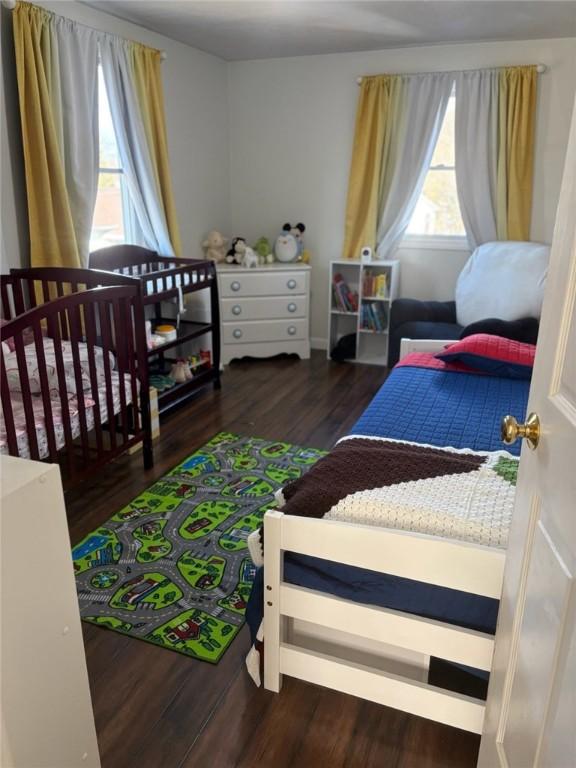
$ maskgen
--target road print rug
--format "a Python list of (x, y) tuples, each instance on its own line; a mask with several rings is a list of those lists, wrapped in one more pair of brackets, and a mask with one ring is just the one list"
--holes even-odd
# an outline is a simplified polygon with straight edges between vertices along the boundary
[(72, 552), (82, 619), (208, 662), (217, 663), (244, 623), (244, 614), (254, 575), (254, 567), (248, 554), (246, 538), (258, 527), (266, 510), (275, 507), (274, 492), (288, 481), (299, 477), (327, 452), (319, 450), (221, 432), (81, 541)]

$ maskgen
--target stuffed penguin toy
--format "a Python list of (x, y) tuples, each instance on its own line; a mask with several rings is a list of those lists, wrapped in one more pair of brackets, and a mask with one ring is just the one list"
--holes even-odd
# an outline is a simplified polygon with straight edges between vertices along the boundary
[(293, 226), (289, 223), (285, 223), (282, 229), (282, 233), (277, 237), (275, 244), (275, 254), (278, 261), (285, 262), (290, 262), (300, 260), (303, 250), (303, 245), (302, 236), (305, 230), (305, 225), (301, 223)]

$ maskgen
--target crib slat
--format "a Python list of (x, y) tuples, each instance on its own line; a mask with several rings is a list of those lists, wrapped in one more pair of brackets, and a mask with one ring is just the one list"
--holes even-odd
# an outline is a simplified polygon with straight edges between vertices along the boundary
[(26, 280), (28, 292), (28, 303), (30, 308), (33, 308), (37, 306), (35, 288), (34, 280), (30, 278)]
[(113, 451), (117, 447), (116, 430), (113, 399), (112, 395), (113, 389), (109, 352), (112, 350), (110, 320), (110, 304), (103, 302), (99, 302), (98, 307), (101, 333), (102, 337), (103, 359), (106, 388), (105, 386), (107, 415), (106, 416), (109, 429), (111, 447)]
[[(120, 345), (116, 344), (117, 364), (118, 381), (120, 402), (120, 425), (122, 430), (124, 443), (129, 440), (128, 425), (128, 420), (125, 385), (126, 359), (126, 349), (123, 343)], [(114, 336), (116, 340), (120, 339), (124, 340), (127, 334), (127, 330), (124, 326), (123, 322), (124, 318), (121, 310), (120, 303), (116, 302), (113, 307), (114, 324), (115, 332)]]
[(11, 398), (11, 394), (9, 389), (6, 369), (3, 350), (0, 354), (0, 380), (1, 400), (6, 432), (8, 447), (8, 453), (13, 456), (19, 456), (18, 443), (15, 428)]
[(78, 306), (70, 307), (69, 314), (69, 319), (71, 335), (70, 339), (73, 362), (75, 387), (80, 429), (80, 433), (83, 457), (86, 462), (89, 460), (89, 450), (86, 407), (83, 381), (81, 368), (82, 364), (80, 359), (79, 346), (82, 340), (82, 327), (80, 313)]
[(93, 400), (95, 404), (93, 407), (94, 420), (93, 418), (93, 428), (95, 432), (98, 457), (104, 453), (99, 393), (98, 380), (98, 376), (96, 368), (96, 359), (95, 348), (96, 344), (95, 315), (94, 304), (91, 303), (86, 305), (85, 319), (87, 351), (90, 379), (90, 386)]
[[(0, 291), (2, 314), (3, 319), (7, 320), (11, 320), (13, 315), (12, 310), (10, 298), (8, 292), (8, 282), (3, 280), (0, 283)], [(12, 296), (13, 292), (14, 284), (12, 284)]]
[(48, 449), (50, 459), (56, 460), (57, 450), (52, 409), (53, 405), (51, 401), (49, 384), (48, 380), (44, 347), (44, 341), (39, 323), (34, 322), (33, 326), (34, 340), (38, 370), (40, 379), (40, 388), (44, 412), (44, 418)]
[(36, 431), (32, 397), (26, 362), (25, 350), (23, 341), (22, 332), (14, 334), (13, 338), (15, 346), (20, 382), (20, 386), (25, 417), (26, 425), (26, 429), (31, 460), (40, 460)]
[(65, 442), (66, 451), (65, 452), (67, 464), (71, 477), (74, 477), (74, 468), (73, 439), (71, 421), (67, 385), (63, 357), (62, 341), (59, 323), (57, 319), (54, 325), (54, 336), (53, 336), (55, 360), (58, 384), (58, 391)]
[(19, 279), (15, 279), (12, 285), (12, 292), (14, 304), (14, 317), (24, 313), (26, 307), (25, 306), (24, 298), (22, 288), (22, 283)]
[(48, 303), (50, 300), (50, 287), (48, 281), (45, 280), (41, 282), (43, 299), (44, 303)]
[(136, 356), (134, 344), (134, 325), (132, 321), (132, 307), (130, 301), (127, 299), (122, 302), (125, 319), (124, 324), (126, 329), (126, 333), (128, 356), (128, 364), (130, 383), (133, 418), (134, 419), (133, 430), (136, 433), (140, 431), (140, 425), (137, 380), (137, 375)]

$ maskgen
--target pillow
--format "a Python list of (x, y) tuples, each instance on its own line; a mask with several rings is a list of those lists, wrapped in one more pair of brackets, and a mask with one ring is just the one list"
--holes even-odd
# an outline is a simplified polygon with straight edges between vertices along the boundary
[(475, 370), (509, 378), (522, 379), (531, 379), (536, 346), (487, 334), (477, 334), (448, 345), (444, 351), (435, 355), (436, 358), (448, 362), (460, 362)]
[(461, 272), (457, 282), (455, 294), (457, 323), (464, 327), (486, 318), (495, 318), (512, 321), (527, 317), (540, 317), (550, 249), (548, 245), (526, 242), (504, 241), (483, 244), (475, 250)]
[(463, 339), (469, 336), (482, 333), (501, 337), (521, 342), (535, 345), (537, 341), (539, 326), (539, 321), (535, 318), (524, 318), (520, 320), (512, 321), (506, 321), (494, 318), (489, 318), (469, 325), (462, 330), (459, 338)]

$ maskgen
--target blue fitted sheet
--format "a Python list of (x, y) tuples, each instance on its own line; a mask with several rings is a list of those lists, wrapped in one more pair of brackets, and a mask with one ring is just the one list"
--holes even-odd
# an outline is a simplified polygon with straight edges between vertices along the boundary
[[(386, 381), (349, 433), (354, 435), (377, 436), (438, 446), (490, 451), (501, 450), (500, 423), (503, 416), (509, 413), (523, 422), (526, 412), (530, 381), (409, 366), (402, 366), (394, 369)], [(520, 455), (520, 444), (506, 448), (511, 454)]]

